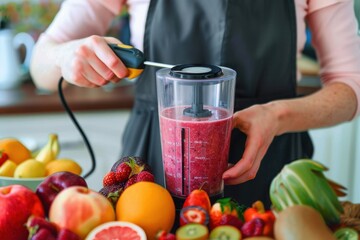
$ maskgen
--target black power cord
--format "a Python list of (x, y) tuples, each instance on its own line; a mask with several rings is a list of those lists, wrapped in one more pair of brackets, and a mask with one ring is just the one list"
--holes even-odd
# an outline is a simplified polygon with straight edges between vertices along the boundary
[(90, 170), (82, 177), (86, 178), (91, 175), (94, 171), (96, 167), (96, 162), (94, 153), (92, 148), (90, 144), (86, 135), (82, 129), (80, 125), (76, 119), (72, 111), (68, 105), (65, 99), (62, 89), (62, 84), (64, 80), (64, 79), (62, 76), (59, 80), (58, 87), (58, 93), (62, 104), (69, 116), (72, 121), (73, 122), (80, 133), (84, 141), (90, 155), (92, 164)]

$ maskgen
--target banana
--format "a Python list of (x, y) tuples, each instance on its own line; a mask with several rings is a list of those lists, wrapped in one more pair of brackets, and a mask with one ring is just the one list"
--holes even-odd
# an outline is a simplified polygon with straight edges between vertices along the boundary
[[(58, 156), (60, 151), (60, 145), (58, 140), (58, 136), (55, 134), (51, 134), (54, 135), (54, 143), (53, 143), (51, 148), (54, 156), (53, 160), (54, 158), (55, 160)], [(50, 136), (51, 138), (51, 135)]]
[(60, 151), (60, 147), (57, 134), (49, 134), (49, 138), (47, 143), (42, 147), (36, 155), (35, 158), (36, 160), (44, 163), (45, 164), (46, 164), (55, 159), (56, 159)]

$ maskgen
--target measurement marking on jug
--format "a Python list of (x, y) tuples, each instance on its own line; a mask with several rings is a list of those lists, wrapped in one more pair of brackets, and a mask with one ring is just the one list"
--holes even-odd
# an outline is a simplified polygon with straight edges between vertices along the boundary
[(181, 151), (182, 155), (181, 153), (182, 170), (182, 195), (186, 195), (184, 194), (185, 184), (185, 172), (184, 168), (185, 170), (184, 154), (185, 142), (184, 144), (185, 138), (185, 130), (183, 127), (181, 130)]

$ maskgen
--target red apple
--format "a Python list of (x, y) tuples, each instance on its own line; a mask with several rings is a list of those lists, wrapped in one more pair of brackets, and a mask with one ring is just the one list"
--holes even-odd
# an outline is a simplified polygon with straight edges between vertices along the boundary
[(60, 229), (57, 237), (57, 240), (81, 240), (79, 236), (71, 231), (67, 229)]
[(11, 186), (0, 187), (0, 239), (5, 240), (15, 240), (13, 239), (22, 240), (22, 239), (26, 240), (28, 236), (28, 231), (26, 225), (27, 220), (31, 215), (44, 217), (44, 210), (40, 200), (34, 192), (28, 188), (20, 185), (9, 185)]
[(115, 220), (115, 212), (113, 207), (109, 200), (99, 193), (85, 187), (77, 186), (72, 186), (61, 191), (54, 200), (50, 208), (49, 215), (49, 220), (59, 226), (57, 227), (67, 229), (75, 233), (83, 240), (91, 230), (97, 226), (103, 223)]
[[(33, 240), (38, 239), (45, 239), (52, 238), (49, 236), (51, 236), (56, 239), (56, 237), (58, 234), (57, 226), (54, 224), (48, 221), (43, 217), (42, 217), (31, 215), (27, 221), (26, 226), (29, 232), (28, 240), (29, 239)], [(41, 238), (41, 236), (46, 236), (46, 238)]]
[(57, 172), (51, 175), (46, 178), (40, 183), (36, 189), (36, 193), (39, 197), (44, 207), (46, 216), (48, 216), (49, 210), (51, 205), (53, 201), (60, 191), (67, 188), (71, 186), (80, 186), (87, 187), (87, 184), (84, 178), (76, 174), (69, 172), (64, 171), (62, 172)]

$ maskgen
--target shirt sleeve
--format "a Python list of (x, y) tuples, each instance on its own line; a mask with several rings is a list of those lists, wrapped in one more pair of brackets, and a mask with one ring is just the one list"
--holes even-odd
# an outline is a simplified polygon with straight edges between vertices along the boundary
[(316, 10), (309, 14), (307, 18), (310, 29), (312, 33), (312, 44), (315, 48), (320, 66), (321, 66), (320, 73), (321, 80), (324, 85), (335, 82), (339, 82), (349, 85), (354, 91), (357, 98), (357, 110), (355, 116), (360, 115), (360, 35), (358, 35), (358, 24), (354, 12), (354, 8), (353, 1), (337, 1), (337, 3)]
[(92, 35), (104, 35), (108, 29), (115, 16), (120, 13), (123, 1), (119, 0), (67, 0), (62, 3), (59, 11), (45, 32), (46, 36), (47, 36), (58, 42), (62, 42), (85, 37)]

